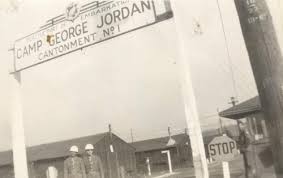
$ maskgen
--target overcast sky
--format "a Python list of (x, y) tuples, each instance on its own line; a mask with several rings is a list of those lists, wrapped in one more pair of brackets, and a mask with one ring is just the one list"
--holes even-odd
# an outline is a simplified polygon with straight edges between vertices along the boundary
[[(107, 131), (107, 124), (111, 123), (115, 133), (128, 141), (130, 137), (130, 131), (132, 127), (135, 140), (166, 135), (168, 126), (172, 127), (173, 133), (180, 133), (186, 126), (182, 97), (178, 64), (178, 52), (175, 26), (173, 18), (104, 42), (64, 56), (22, 72), (22, 90), (25, 133), (27, 145), (33, 145), (88, 135)], [(219, 127), (216, 113), (217, 107), (221, 110), (229, 107), (228, 101), (230, 97), (235, 95), (233, 88), (232, 79), (216, 0), (188, 0), (185, 14), (189, 20), (187, 25), (191, 30), (190, 49), (192, 58), (190, 59), (192, 78), (198, 106), (198, 111), (203, 129)], [(0, 95), (0, 141), (1, 139), (0, 150), (9, 149), (11, 145), (10, 127), (9, 123), (10, 99), (10, 76), (7, 72), (11, 69), (12, 55), (8, 50), (13, 44), (15, 40), (36, 31), (47, 20), (64, 12), (69, 0), (22, 0), (17, 12), (11, 13), (5, 13), (6, 5), (3, 0), (0, 5), (1, 39), (0, 48), (1, 52), (0, 71), (1, 90)], [(227, 36), (232, 65), (235, 76), (236, 89), (239, 101), (243, 101), (257, 94), (247, 54), (236, 13), (235, 7), (232, 0), (219, 0), (224, 19), (224, 25)], [(193, 34), (195, 21), (199, 22), (203, 33), (199, 35)]]

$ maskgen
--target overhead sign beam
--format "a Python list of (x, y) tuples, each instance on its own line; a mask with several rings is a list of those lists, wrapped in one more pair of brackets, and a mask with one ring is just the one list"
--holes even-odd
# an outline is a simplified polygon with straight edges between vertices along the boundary
[(143, 0), (137, 1), (126, 0), (120, 1), (95, 1), (81, 6), (78, 4), (73, 3), (68, 6), (65, 14), (60, 15), (50, 20), (38, 31), (15, 41), (14, 47), (15, 67), (14, 72), (22, 71), (31, 67), (48, 61), (70, 53), (92, 45), (97, 44), (130, 32), (155, 24), (159, 22), (174, 17), (170, 7), (169, 1), (164, 1), (161, 3), (154, 3), (158, 1)]

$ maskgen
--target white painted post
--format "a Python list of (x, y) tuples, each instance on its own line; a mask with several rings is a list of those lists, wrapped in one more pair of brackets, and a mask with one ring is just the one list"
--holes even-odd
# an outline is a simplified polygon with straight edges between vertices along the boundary
[(13, 161), (15, 178), (28, 178), (27, 160), (26, 153), (25, 138), (24, 133), (23, 118), (22, 111), (21, 90), (21, 76), (20, 72), (17, 72), (13, 74), (12, 81), (12, 97), (11, 118), (12, 139), (13, 155)]
[(184, 24), (188, 24), (188, 19), (192, 18), (189, 12), (187, 4), (187, 0), (175, 0), (171, 1), (173, 10), (177, 36), (178, 37), (179, 45), (178, 45), (180, 52), (178, 63), (180, 67), (182, 84), (182, 91), (184, 103), (186, 117), (192, 151), (193, 161), (195, 172), (195, 178), (208, 178), (209, 176), (208, 168), (207, 164), (206, 157), (203, 140), (199, 119), (195, 97), (191, 79), (190, 72), (189, 59), (190, 59), (188, 51), (190, 50), (189, 46), (190, 38), (189, 34), (193, 27), (189, 27)]
[(223, 177), (226, 178), (230, 178), (229, 162), (222, 162), (223, 172)]
[(46, 172), (47, 178), (57, 178), (58, 176), (58, 172), (56, 168), (52, 166), (48, 167), (48, 168)]
[(170, 151), (167, 152), (169, 166), (169, 173), (170, 173), (174, 172), (172, 170), (172, 165), (171, 158)]
[[(223, 173), (223, 177), (226, 178), (230, 178), (230, 177), (229, 162), (222, 162)], [(223, 136), (228, 136), (225, 134), (223, 134)]]
[(148, 172), (148, 176), (151, 176), (151, 169), (149, 159), (148, 157), (146, 161)]
[[(280, 11), (279, 12), (282, 12), (280, 13), (281, 14), (280, 21), (281, 21), (281, 27), (283, 29), (283, 13), (282, 13), (283, 12), (283, 2), (281, 0), (278, 0), (279, 1)], [(282, 32), (283, 33), (281, 30), (282, 37), (283, 36)], [(282, 38), (283, 38), (283, 37)], [(283, 45), (282, 45), (283, 46)], [(282, 48), (283, 48), (283, 47)]]
[(170, 173), (174, 172), (172, 170), (172, 165), (170, 151), (168, 150), (164, 151), (162, 151), (163, 154), (167, 154), (168, 163), (169, 169), (169, 173)]

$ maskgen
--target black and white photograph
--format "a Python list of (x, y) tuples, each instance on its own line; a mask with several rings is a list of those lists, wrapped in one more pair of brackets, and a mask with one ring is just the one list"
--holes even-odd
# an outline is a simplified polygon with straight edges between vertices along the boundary
[(0, 163), (0, 178), (283, 178), (283, 0), (277, 0), (29, 0), (0, 0)]

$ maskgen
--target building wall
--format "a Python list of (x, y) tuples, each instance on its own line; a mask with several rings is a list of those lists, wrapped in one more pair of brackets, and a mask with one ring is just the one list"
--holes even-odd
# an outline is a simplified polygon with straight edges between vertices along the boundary
[(262, 113), (255, 113), (257, 114), (252, 114), (247, 117), (247, 123), (248, 129), (252, 137), (252, 139), (257, 140), (258, 140), (269, 137), (268, 136), (267, 127), (265, 122), (264, 117)]
[[(132, 174), (136, 173), (136, 161), (135, 152), (135, 148), (128, 146), (128, 144), (122, 140), (118, 137), (117, 136), (113, 142), (114, 148), (117, 152), (117, 156), (119, 165), (120, 168), (125, 170), (128, 174)], [(126, 144), (127, 146), (125, 146)]]
[(58, 178), (63, 178), (64, 176), (64, 162), (65, 158), (57, 158), (59, 159), (43, 160), (34, 162), (29, 164), (29, 172), (30, 178), (45, 178), (47, 177), (46, 172), (48, 168), (48, 167), (52, 166), (56, 168), (58, 172)]
[[(129, 178), (135, 176), (133, 175), (136, 171), (135, 160), (135, 149), (125, 142), (113, 134), (112, 140), (109, 135), (94, 145), (94, 153), (100, 156), (104, 169), (105, 174), (105, 178)], [(46, 172), (49, 166), (52, 166), (56, 168), (58, 172), (58, 178), (64, 178), (64, 160), (67, 158), (61, 157), (63, 158), (50, 159), (31, 162), (28, 165), (28, 167), (30, 178), (46, 178)], [(13, 170), (13, 166), (2, 166), (0, 169), (0, 178), (14, 178)], [(110, 153), (110, 148), (109, 146), (111, 142), (114, 148), (114, 153)], [(121, 168), (122, 166), (124, 171), (121, 173)], [(124, 172), (124, 177), (121, 175)], [(80, 155), (83, 156), (85, 155)]]
[(273, 168), (273, 164), (271, 148), (270, 149), (268, 134), (263, 114), (261, 113), (255, 113), (257, 114), (252, 114), (247, 117), (247, 127), (249, 131), (250, 135), (251, 143), (247, 150), (248, 159), (248, 163), (251, 169), (250, 170), (250, 174), (254, 177), (261, 178), (270, 177), (270, 175), (274, 173)]
[[(135, 149), (127, 143), (118, 137), (114, 135), (110, 136), (111, 135), (107, 135), (104, 140), (105, 141), (102, 141), (98, 144), (99, 148), (98, 150), (101, 152), (104, 157), (104, 164), (107, 170), (111, 170), (106, 172), (109, 178), (118, 178), (122, 176), (123, 172), (124, 172), (124, 176), (129, 175), (127, 176), (131, 177), (131, 175), (136, 173), (136, 172)], [(114, 153), (111, 153), (110, 146), (111, 143), (113, 145)], [(121, 170), (125, 170), (125, 171), (121, 171)]]
[(184, 143), (185, 144), (181, 144), (177, 147), (179, 152), (179, 165), (178, 167), (182, 168), (191, 167), (193, 166), (192, 153), (191, 147), (189, 143), (188, 145)]
[(161, 151), (168, 150), (170, 150), (171, 159), (172, 163), (172, 167), (173, 171), (175, 169), (188, 167), (192, 165), (192, 158), (190, 146), (183, 144), (178, 145), (178, 146), (166, 149), (154, 150), (147, 151), (141, 152), (136, 152), (137, 171), (142, 174), (147, 174), (147, 170), (146, 159), (149, 157), (152, 172), (168, 171), (169, 170), (168, 165), (168, 159), (166, 154), (162, 154)]
[(265, 139), (255, 143), (250, 146), (247, 153), (248, 155), (248, 163), (251, 168), (250, 173), (253, 177), (262, 178), (270, 177), (271, 173), (272, 174), (274, 175), (273, 164), (271, 149), (270, 150), (269, 141), (266, 139)]
[(0, 169), (0, 178), (13, 178), (14, 176), (13, 166), (9, 165), (5, 166), (1, 166)]
[[(157, 172), (161, 171), (168, 170), (168, 166), (167, 159), (166, 155), (161, 153), (162, 150), (152, 150), (150, 151), (138, 152), (136, 153), (137, 167), (138, 173), (143, 174), (147, 174), (147, 167), (146, 160), (148, 157), (150, 161), (151, 171), (153, 172)], [(172, 153), (172, 149), (168, 149), (170, 150), (170, 153)], [(172, 154), (171, 157), (173, 156)]]

